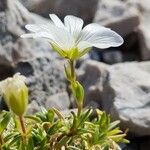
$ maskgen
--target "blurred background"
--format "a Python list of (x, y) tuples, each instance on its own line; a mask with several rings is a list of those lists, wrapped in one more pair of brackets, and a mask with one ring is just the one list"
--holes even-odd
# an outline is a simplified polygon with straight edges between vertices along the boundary
[[(40, 39), (21, 39), (20, 35), (27, 32), (24, 26), (31, 23), (47, 23), (49, 20), (49, 13), (56, 13), (62, 20), (65, 16), (70, 14), (80, 17), (85, 21), (85, 25), (94, 22), (112, 29), (121, 35), (125, 41), (121, 47), (105, 49), (105, 50), (93, 48), (91, 52), (82, 58), (76, 63), (76, 67), (79, 81), (84, 85), (86, 91), (85, 96), (85, 106), (91, 106), (94, 108), (99, 108), (111, 114), (112, 118), (121, 120), (121, 128), (124, 130), (129, 127), (128, 139), (130, 139), (131, 143), (127, 145), (122, 145), (122, 150), (150, 150), (150, 0), (0, 0), (0, 81), (18, 72), (28, 77), (27, 82), (30, 89), (30, 101), (28, 113), (33, 113), (39, 111), (41, 105), (48, 108), (53, 106), (63, 111), (67, 111), (76, 107), (75, 105), (63, 72), (63, 68), (64, 60), (60, 59), (59, 56), (52, 51), (49, 44)], [(7, 108), (6, 107), (1, 99), (0, 108), (1, 109)]]

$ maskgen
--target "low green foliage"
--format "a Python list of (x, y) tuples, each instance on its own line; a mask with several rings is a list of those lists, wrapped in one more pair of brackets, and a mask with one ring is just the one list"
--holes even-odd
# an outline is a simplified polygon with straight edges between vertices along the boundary
[(117, 143), (127, 143), (129, 142), (123, 137), (127, 136), (116, 126), (119, 124), (119, 121), (111, 122), (110, 120), (110, 116), (106, 115), (106, 113), (96, 109), (97, 114), (96, 117), (92, 117), (93, 109), (87, 109), (83, 111), (79, 116), (74, 112), (69, 112), (71, 113), (64, 118), (58, 110), (54, 109), (46, 110), (42, 107), (42, 111), (32, 116), (25, 116), (26, 134), (22, 133), (21, 128), (19, 122), (19, 118), (15, 117), (9, 112), (1, 112), (1, 121), (0, 125), (1, 137), (1, 149), (4, 150), (64, 150), (111, 150), (109, 149), (116, 150), (120, 149)]

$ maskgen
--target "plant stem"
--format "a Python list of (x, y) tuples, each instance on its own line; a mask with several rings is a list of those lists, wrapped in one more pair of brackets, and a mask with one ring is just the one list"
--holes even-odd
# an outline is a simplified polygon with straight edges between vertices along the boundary
[(81, 115), (83, 105), (78, 105), (78, 110), (77, 115), (80, 116), (80, 113)]
[[(75, 82), (76, 80), (75, 67), (74, 60), (69, 60), (70, 67), (71, 73), (71, 77), (72, 81), (71, 82)], [(77, 104), (78, 110), (77, 114), (79, 117), (82, 111), (83, 104)], [(72, 84), (73, 83), (71, 83), (71, 84)], [(76, 98), (76, 97), (75, 96), (75, 98)]]
[(76, 78), (75, 73), (74, 60), (69, 60), (69, 62), (71, 70), (71, 76), (73, 80), (73, 82)]
[(26, 130), (24, 121), (24, 117), (23, 116), (19, 116), (19, 118), (22, 130), (23, 133), (26, 134)]
[(0, 134), (0, 150), (2, 145), (3, 145), (3, 141), (2, 134)]

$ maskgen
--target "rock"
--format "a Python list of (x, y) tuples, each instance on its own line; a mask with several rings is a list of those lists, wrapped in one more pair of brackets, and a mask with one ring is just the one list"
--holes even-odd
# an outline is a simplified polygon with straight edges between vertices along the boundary
[(17, 65), (15, 69), (15, 72), (19, 72), (27, 77), (27, 85), (29, 86), (30, 92), (30, 102), (34, 100), (40, 105), (44, 106), (42, 107), (47, 107), (47, 103), (46, 101), (49, 96), (66, 91), (66, 81), (64, 77), (63, 70), (63, 61), (58, 60), (47, 56), (44, 57), (37, 57), (29, 60), (20, 61)]
[(46, 24), (47, 20), (43, 18), (33, 14), (29, 13), (28, 10), (21, 5), (18, 0), (0, 0), (1, 7), (0, 16), (0, 61), (0, 65), (5, 67), (12, 68), (21, 60), (30, 58), (34, 57), (38, 55), (43, 55), (43, 54), (47, 55), (47, 53), (51, 54), (49, 46), (40, 40), (24, 39), (20, 39), (20, 35), (26, 32), (24, 26), (29, 23), (38, 23), (36, 22), (42, 23), (42, 22)]
[(121, 51), (117, 50), (115, 50), (107, 51), (109, 50), (105, 51), (102, 53), (103, 57), (103, 61), (108, 64), (112, 64), (122, 62), (123, 60), (123, 55)]
[(61, 92), (63, 93), (59, 93), (51, 96), (47, 98), (45, 105), (47, 109), (54, 107), (55, 108), (59, 110), (67, 110), (70, 106), (70, 102), (67, 92)]
[[(63, 62), (60, 60), (56, 59), (56, 55), (51, 51), (48, 44), (42, 40), (28, 39), (20, 39), (20, 35), (26, 32), (24, 25), (31, 23), (47, 23), (47, 20), (35, 14), (30, 13), (27, 9), (22, 6), (18, 0), (0, 0), (0, 58), (0, 80), (1, 80), (13, 75), (14, 73), (19, 72), (24, 75), (28, 77), (28, 84), (30, 92), (30, 102), (34, 100), (37, 107), (33, 110), (29, 110), (30, 112), (34, 112), (39, 109), (41, 105), (45, 107), (45, 103), (47, 96), (49, 96), (66, 90), (66, 85), (65, 80), (63, 75), (63, 71), (61, 67)], [(34, 102), (32, 103), (30, 108), (33, 108)]]
[(133, 0), (128, 0), (127, 2), (128, 6), (132, 5), (132, 6), (137, 8), (140, 12), (140, 24), (137, 31), (138, 35), (138, 40), (137, 44), (139, 44), (139, 47), (141, 60), (149, 60), (150, 58), (150, 33), (149, 29), (150, 23), (149, 19), (146, 18), (149, 18), (150, 14), (150, 1), (148, 0), (139, 1), (137, 0), (131, 1)]
[(138, 31), (139, 41), (140, 50), (141, 60), (149, 60), (150, 58), (150, 32), (148, 27), (147, 27), (143, 24), (142, 24), (139, 29)]
[[(148, 8), (145, 8), (144, 11), (141, 16), (141, 23), (139, 27), (139, 39), (140, 47), (141, 59), (144, 60), (149, 60), (150, 58), (150, 33), (149, 29), (150, 23), (149, 19), (146, 19), (149, 17), (150, 13), (150, 7), (148, 11)], [(150, 6), (150, 1), (149, 4)]]
[(54, 8), (56, 3), (58, 0), (52, 1), (54, 0), (31, 0), (33, 1), (29, 0), (20, 0), (25, 7), (30, 11), (41, 15), (47, 17), (48, 17), (48, 14), (52, 11), (53, 11)]
[[(86, 61), (86, 62), (82, 64), (78, 71), (78, 78), (81, 83), (84, 86), (85, 90), (85, 105), (87, 106), (91, 106), (91, 103), (93, 103), (95, 107), (95, 104), (101, 106), (101, 98), (103, 89), (103, 85), (105, 82), (105, 81), (107, 78), (108, 73), (106, 68), (108, 67), (107, 65), (103, 63), (99, 63), (95, 61)], [(94, 102), (91, 102), (92, 101)]]
[(28, 106), (27, 114), (34, 114), (41, 111), (40, 106), (42, 106), (38, 104), (37, 101), (33, 100)]
[(109, 77), (103, 88), (102, 105), (102, 106), (106, 111), (112, 115), (114, 119), (119, 119), (121, 120), (121, 124), (123, 128), (129, 128), (130, 132), (137, 136), (143, 136), (150, 135), (150, 116), (149, 118), (150, 110), (150, 78), (149, 80), (150, 72), (150, 62), (143, 62), (141, 63), (133, 62), (131, 63), (117, 64), (110, 67), (109, 70)]
[(133, 7), (128, 7), (128, 5), (126, 3), (119, 0), (107, 1), (103, 0), (99, 0), (99, 2), (96, 14), (94, 20), (94, 22), (98, 23), (105, 26), (109, 27), (121, 35), (124, 36), (128, 35), (130, 33), (135, 30), (138, 26), (140, 21), (139, 20), (139, 13), (137, 9)]
[(78, 71), (78, 76), (79, 80), (85, 88), (86, 93), (85, 94), (85, 105), (89, 105), (91, 100), (99, 104), (99, 107), (104, 110), (111, 114), (112, 118), (116, 120), (116, 119), (121, 120), (121, 127), (124, 129), (129, 128), (130, 133), (135, 136), (150, 136), (150, 116), (149, 118), (150, 111), (150, 77), (149, 79), (150, 73), (150, 62), (142, 62), (140, 63), (136, 62), (126, 63), (122, 63), (110, 66), (105, 64), (94, 61), (88, 61), (83, 63), (81, 67)]
[(62, 18), (63, 18), (67, 15), (74, 15), (83, 18), (86, 23), (91, 22), (92, 22), (93, 18), (95, 14), (95, 11), (97, 7), (98, 0), (68, 0), (70, 1), (66, 0), (35, 0), (29, 1), (31, 0), (24, 1), (26, 0), (21, 0), (26, 7), (31, 11), (41, 15), (44, 16), (48, 17), (49, 12), (50, 13), (54, 13), (57, 14)]

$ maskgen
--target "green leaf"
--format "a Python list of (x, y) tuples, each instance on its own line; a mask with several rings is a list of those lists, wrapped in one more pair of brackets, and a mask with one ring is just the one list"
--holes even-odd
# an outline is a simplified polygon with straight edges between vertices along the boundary
[(71, 113), (73, 117), (73, 122), (71, 128), (71, 130), (73, 130), (77, 128), (78, 120), (77, 116), (76, 116), (75, 112), (72, 111)]
[(50, 123), (53, 123), (54, 119), (54, 113), (53, 109), (49, 109), (47, 113), (47, 118)]
[(18, 143), (16, 142), (23, 140), (20, 138), (22, 138), (20, 134), (17, 135), (16, 134), (8, 145), (8, 147), (11, 147), (14, 143)]
[(8, 111), (3, 117), (0, 123), (0, 134), (2, 134), (2, 133), (6, 128), (9, 123), (11, 118), (11, 115)]
[(107, 133), (108, 136), (110, 136), (122, 133), (122, 131), (117, 128), (113, 130), (112, 130)]
[(55, 122), (52, 126), (52, 128), (51, 126), (47, 132), (49, 136), (50, 135), (51, 135), (55, 133), (56, 131), (59, 132), (59, 130), (62, 126), (61, 122), (59, 121)]
[(76, 99), (78, 105), (81, 105), (83, 103), (84, 97), (84, 89), (81, 84), (77, 81), (73, 82), (71, 82), (71, 87), (73, 94)]
[(115, 121), (111, 123), (110, 124), (108, 130), (109, 131), (116, 127), (120, 122), (121, 121), (116, 120), (118, 121)]
[(79, 125), (77, 126), (81, 126), (89, 117), (92, 113), (94, 111), (91, 109), (86, 110), (82, 115), (81, 114)]
[(28, 141), (27, 150), (34, 150), (34, 146), (33, 139), (31, 136)]
[(24, 116), (25, 118), (30, 119), (36, 122), (39, 122), (40, 124), (41, 120), (42, 119), (37, 118), (39, 117), (28, 115)]

